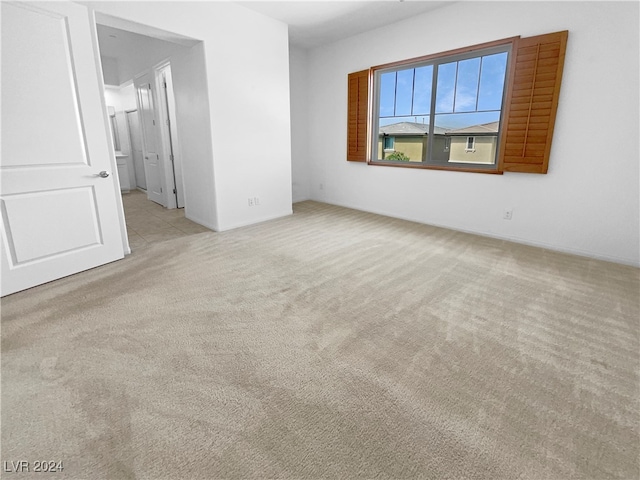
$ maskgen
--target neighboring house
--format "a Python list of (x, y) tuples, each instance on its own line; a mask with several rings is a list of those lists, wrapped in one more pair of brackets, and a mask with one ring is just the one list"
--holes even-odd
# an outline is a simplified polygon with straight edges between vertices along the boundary
[[(499, 122), (492, 122), (487, 124), (475, 125), (459, 129), (446, 129), (439, 127), (434, 127), (433, 152), (437, 160), (469, 163), (486, 164), (493, 164), (496, 158)], [(425, 162), (428, 145), (428, 137), (429, 125), (423, 123), (403, 122), (379, 127), (378, 154), (378, 160), (402, 160), (416, 162)]]
[(449, 151), (449, 161), (484, 164), (492, 164), (495, 162), (498, 142), (498, 134), (499, 122), (494, 122), (457, 129), (447, 131), (446, 135), (447, 141), (450, 146)]
[[(393, 160), (393, 155), (390, 159), (389, 156), (395, 153), (402, 154), (414, 162), (423, 162), (426, 158), (429, 125), (424, 123), (406, 122), (401, 122), (393, 124), (379, 127), (378, 154), (378, 160), (382, 160), (386, 159)], [(446, 130), (438, 127), (434, 127), (434, 151), (444, 151), (444, 145), (445, 141), (444, 136)]]

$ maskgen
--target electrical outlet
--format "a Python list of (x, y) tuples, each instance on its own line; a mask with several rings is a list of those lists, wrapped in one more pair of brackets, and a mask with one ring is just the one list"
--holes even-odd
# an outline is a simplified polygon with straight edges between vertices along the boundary
[(513, 210), (509, 208), (510, 209), (505, 209), (503, 212), (503, 219), (508, 220), (512, 220)]
[(250, 207), (254, 206), (254, 199), (252, 198), (248, 198), (248, 206)]
[(259, 197), (254, 197), (254, 205), (258, 206), (259, 204), (260, 206), (260, 201)]

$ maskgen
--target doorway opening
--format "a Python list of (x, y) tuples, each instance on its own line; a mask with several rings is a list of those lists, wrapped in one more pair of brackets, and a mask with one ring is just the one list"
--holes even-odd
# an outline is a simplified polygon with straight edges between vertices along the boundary
[[(183, 92), (192, 90), (187, 84), (191, 78), (204, 70), (204, 57), (193, 54), (192, 49), (202, 42), (102, 14), (96, 14), (96, 27), (104, 81), (106, 103), (114, 109), (113, 137), (119, 139), (116, 157), (124, 210), (124, 219), (130, 248), (136, 248), (151, 241), (210, 230), (209, 226), (198, 220), (197, 211), (205, 204), (203, 195), (189, 195), (190, 182), (183, 172), (184, 164), (178, 125), (189, 112), (183, 112), (182, 117), (177, 113), (174, 83), (177, 75), (177, 87)], [(188, 164), (196, 178), (201, 164)], [(189, 138), (189, 146), (199, 146), (200, 138)], [(203, 161), (196, 158), (194, 163)]]

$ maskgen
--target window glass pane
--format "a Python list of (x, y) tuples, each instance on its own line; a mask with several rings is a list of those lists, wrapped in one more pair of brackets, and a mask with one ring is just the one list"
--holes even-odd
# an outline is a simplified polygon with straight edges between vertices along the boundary
[(450, 114), (436, 115), (434, 132), (432, 162), (437, 163), (459, 163), (485, 165), (495, 164), (498, 142), (500, 111), (490, 112)]
[(458, 62), (458, 72), (456, 85), (455, 102), (455, 112), (471, 112), (476, 110), (480, 69), (480, 57)]
[(503, 93), (506, 73), (507, 52), (496, 54), (483, 57), (480, 80), (478, 104), (478, 110), (497, 110), (501, 109), (503, 97)]
[(394, 115), (395, 105), (395, 96), (396, 72), (388, 72), (380, 75), (380, 117), (390, 117)]
[[(433, 66), (425, 67), (404, 69), (393, 72), (382, 73), (379, 77), (380, 87), (380, 114), (378, 121), (379, 128), (376, 143), (376, 160), (407, 162), (421, 162), (426, 159), (427, 141), (429, 126), (429, 113)], [(414, 75), (418, 77), (414, 84)]]
[(396, 96), (396, 101), (395, 116), (400, 116), (411, 115), (412, 110), (413, 86), (413, 77), (414, 69), (408, 69), (404, 70), (397, 71)]
[(413, 106), (413, 115), (428, 115), (430, 111), (432, 90), (433, 65), (421, 67), (415, 69), (414, 91)]
[(428, 134), (429, 126), (428, 116), (423, 116), (419, 117), (397, 117), (384, 119), (380, 119), (380, 125), (378, 133), (377, 152), (377, 160), (404, 162), (424, 162), (427, 157)]
[(436, 98), (436, 113), (453, 113), (456, 72), (457, 68), (457, 62), (453, 62), (451, 63), (443, 64), (438, 67)]

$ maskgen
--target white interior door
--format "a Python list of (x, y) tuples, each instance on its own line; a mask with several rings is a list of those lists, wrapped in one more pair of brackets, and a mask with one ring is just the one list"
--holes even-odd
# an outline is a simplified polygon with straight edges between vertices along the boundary
[(2, 278), (0, 295), (6, 295), (122, 258), (124, 254), (118, 202), (119, 188), (117, 176), (109, 173), (115, 164), (99, 74), (95, 29), (86, 7), (70, 2), (15, 3), (0, 2), (1, 14), (2, 92), (2, 141), (0, 165), (1, 181), (0, 207), (1, 213)]
[(144, 165), (142, 140), (138, 114), (137, 110), (126, 112), (127, 118), (127, 123), (129, 131), (132, 158), (133, 162), (137, 187), (145, 190), (147, 189)]
[(161, 144), (159, 137), (159, 126), (157, 125), (156, 104), (152, 84), (153, 81), (151, 75), (147, 73), (139, 77), (135, 80), (135, 84), (137, 95), (139, 118), (141, 123), (143, 136), (143, 148), (147, 196), (148, 199), (165, 206), (164, 198), (162, 188), (162, 181)]

